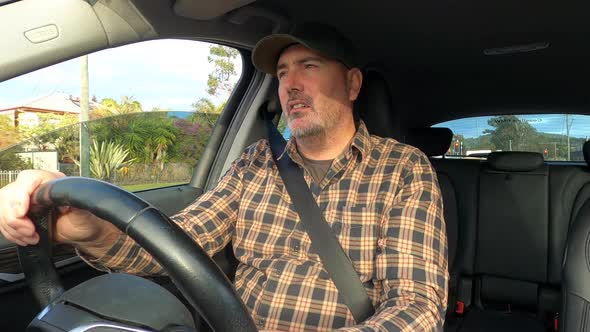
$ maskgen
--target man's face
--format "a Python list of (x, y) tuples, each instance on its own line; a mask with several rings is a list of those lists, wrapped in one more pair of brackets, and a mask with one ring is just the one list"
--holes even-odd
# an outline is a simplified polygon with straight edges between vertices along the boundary
[(358, 93), (358, 88), (353, 87), (350, 71), (341, 63), (335, 60), (325, 58), (316, 52), (301, 45), (297, 44), (287, 48), (281, 55), (277, 64), (277, 76), (279, 80), (279, 96), (283, 112), (287, 119), (293, 137), (304, 137), (318, 135), (334, 128), (344, 121), (352, 121), (352, 104)]

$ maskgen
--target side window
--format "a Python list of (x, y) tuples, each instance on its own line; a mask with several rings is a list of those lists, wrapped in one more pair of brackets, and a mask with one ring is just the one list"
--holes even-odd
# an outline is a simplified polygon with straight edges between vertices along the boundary
[(583, 144), (590, 139), (590, 116), (584, 115), (558, 114), (538, 114), (536, 115), (512, 115), (488, 116), (460, 119), (437, 124), (432, 127), (447, 127), (453, 131), (453, 140), (446, 156), (458, 158), (470, 157), (484, 158), (492, 151), (525, 151), (542, 153), (545, 160), (554, 161), (583, 161)]
[(287, 124), (287, 120), (284, 114), (285, 113), (282, 113), (278, 122), (277, 127), (279, 131), (283, 136), (286, 139), (284, 140), (289, 140), (290, 136), (291, 138), (291, 133), (289, 128)]
[[(220, 115), (241, 73), (241, 57), (236, 49), (202, 42), (179, 40), (160, 40), (140, 43), (102, 51), (55, 65), (0, 83), (0, 187), (14, 180), (21, 170), (29, 168), (59, 170), (68, 175), (81, 175), (108, 181), (132, 191), (137, 191), (188, 183)], [(85, 86), (88, 92), (87, 99), (80, 96)]]

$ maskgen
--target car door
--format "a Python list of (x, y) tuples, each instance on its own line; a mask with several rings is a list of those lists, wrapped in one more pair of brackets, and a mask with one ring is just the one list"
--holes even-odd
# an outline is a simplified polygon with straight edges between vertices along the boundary
[[(79, 86), (79, 58), (38, 70), (0, 83), (0, 126), (4, 126), (0, 142), (0, 187), (14, 181), (20, 170), (32, 168), (60, 171), (70, 176), (83, 175), (113, 183), (135, 193), (170, 216), (187, 206), (215, 183), (244, 144), (253, 139), (247, 135), (241, 134), (242, 144), (234, 145), (240, 122), (237, 116), (240, 103), (245, 105), (246, 89), (251, 86), (252, 71), (249, 63), (242, 66), (241, 61), (246, 52), (234, 49), (234, 57), (230, 59), (239, 69), (227, 83), (232, 87), (222, 95), (207, 94), (205, 83), (215, 68), (207, 65), (212, 49), (221, 45), (195, 41), (157, 40), (99, 52), (88, 55), (90, 89), (89, 106), (90, 120), (80, 122), (81, 99), (76, 93)], [(19, 265), (15, 246), (3, 238), (0, 238), (0, 324), (0, 330), (22, 331), (40, 309), (31, 296)], [(76, 256), (72, 247), (59, 245), (54, 248), (54, 260), (67, 289), (101, 273), (90, 268)], [(229, 249), (214, 257), (219, 265), (230, 277), (235, 261)], [(183, 64), (179, 57), (177, 67), (169, 65), (168, 59), (180, 52), (188, 53)], [(182, 297), (167, 278), (158, 278), (158, 282)], [(84, 175), (82, 151), (88, 151), (89, 166)], [(180, 92), (170, 90), (193, 81), (195, 86)], [(136, 61), (135, 56), (154, 52), (149, 60)], [(159, 75), (141, 75), (146, 65)], [(188, 73), (202, 77), (186, 79)], [(128, 80), (123, 84), (114, 84), (119, 80)], [(257, 90), (249, 89), (250, 97)], [(112, 85), (117, 85), (117, 90), (112, 90)], [(88, 138), (84, 144), (81, 137)]]

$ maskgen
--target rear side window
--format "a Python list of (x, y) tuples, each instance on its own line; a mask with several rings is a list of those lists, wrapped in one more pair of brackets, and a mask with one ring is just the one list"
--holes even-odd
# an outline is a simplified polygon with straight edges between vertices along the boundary
[(545, 159), (551, 161), (583, 161), (583, 154), (582, 149), (584, 142), (590, 139), (590, 116), (585, 115), (557, 114), (544, 114), (528, 115), (513, 115), (487, 116), (459, 119), (436, 124), (432, 127), (445, 127), (453, 130), (453, 139), (446, 156), (462, 158), (467, 157), (480, 157), (485, 158), (491, 151), (525, 151), (542, 153)]

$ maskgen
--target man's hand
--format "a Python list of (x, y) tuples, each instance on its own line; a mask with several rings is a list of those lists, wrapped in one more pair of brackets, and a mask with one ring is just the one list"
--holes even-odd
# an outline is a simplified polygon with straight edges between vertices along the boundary
[[(39, 237), (32, 222), (27, 216), (28, 211), (36, 206), (31, 206), (31, 195), (41, 185), (54, 179), (64, 177), (64, 173), (36, 170), (29, 170), (19, 173), (16, 181), (0, 189), (0, 231), (5, 238), (18, 245), (23, 246), (39, 242)], [(54, 236), (54, 241), (75, 245), (92, 255), (97, 257), (104, 253), (113, 244), (119, 233), (116, 227), (86, 211), (68, 207), (61, 207), (59, 216), (56, 222)]]

